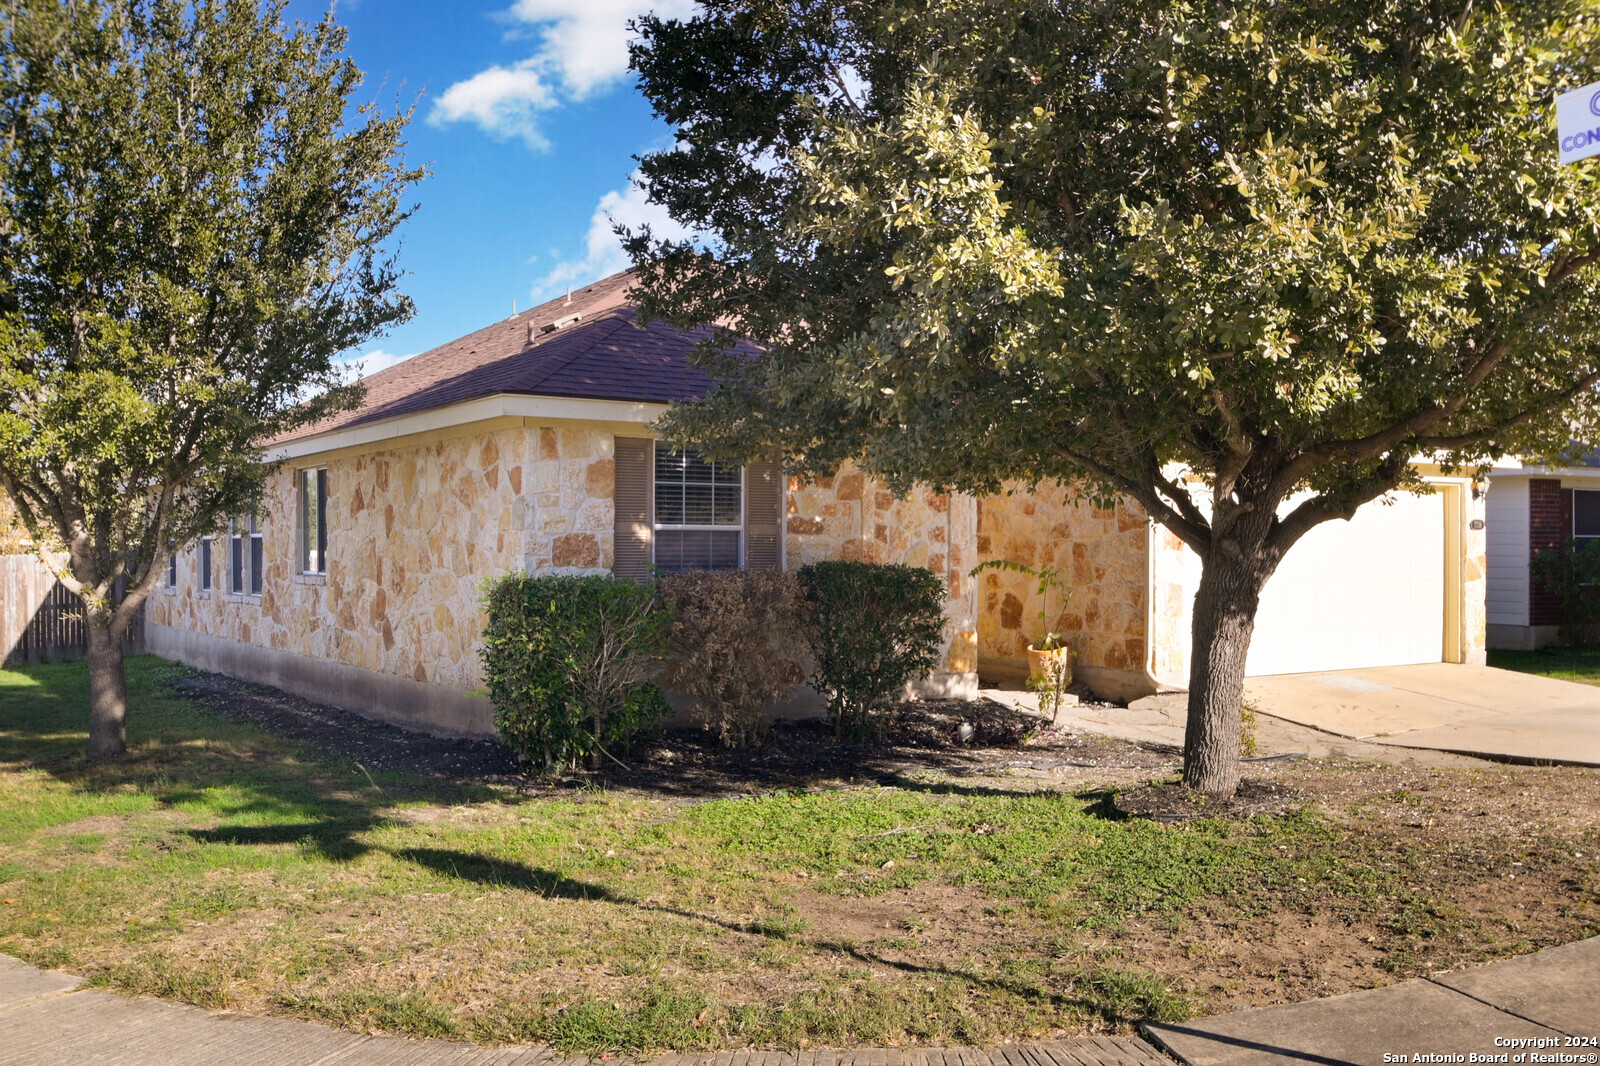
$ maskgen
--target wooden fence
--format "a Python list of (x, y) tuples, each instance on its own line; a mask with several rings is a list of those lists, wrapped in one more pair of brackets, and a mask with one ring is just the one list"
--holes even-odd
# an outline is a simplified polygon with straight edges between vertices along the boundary
[[(84, 658), (87, 654), (87, 632), (80, 598), (63, 586), (38, 558), (32, 555), (0, 555), (0, 660), (7, 664)], [(143, 612), (142, 608), (131, 625), (124, 641), (124, 652), (134, 654), (143, 651)]]

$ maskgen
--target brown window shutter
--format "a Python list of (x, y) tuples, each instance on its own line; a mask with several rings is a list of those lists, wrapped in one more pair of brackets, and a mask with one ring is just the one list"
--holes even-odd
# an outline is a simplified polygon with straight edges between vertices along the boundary
[(651, 473), (652, 469), (653, 441), (646, 439), (616, 437), (615, 441), (614, 538), (614, 559), (613, 572), (615, 576), (641, 579), (650, 577), (652, 562)]
[(782, 567), (781, 545), (784, 493), (784, 483), (779, 462), (772, 460), (751, 462), (746, 468), (746, 485), (745, 568), (753, 570), (776, 570)]

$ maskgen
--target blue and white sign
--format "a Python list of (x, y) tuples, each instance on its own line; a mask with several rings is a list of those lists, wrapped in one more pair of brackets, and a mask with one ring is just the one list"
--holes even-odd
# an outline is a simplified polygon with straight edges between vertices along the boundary
[(1600, 81), (1556, 97), (1556, 107), (1561, 164), (1569, 164), (1600, 153)]

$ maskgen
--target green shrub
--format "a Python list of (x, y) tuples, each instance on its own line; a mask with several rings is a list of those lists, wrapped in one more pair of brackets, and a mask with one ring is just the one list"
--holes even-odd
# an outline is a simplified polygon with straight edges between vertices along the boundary
[(543, 769), (577, 765), (581, 758), (598, 767), (599, 758), (671, 712), (659, 687), (648, 680), (663, 655), (670, 612), (658, 601), (653, 585), (608, 577), (535, 577), (513, 572), (491, 582), (486, 595), (489, 619), (482, 653), (489, 694), (494, 704), (497, 729), (507, 744)]
[(901, 694), (908, 683), (926, 676), (937, 664), (942, 643), (944, 582), (924, 568), (859, 562), (831, 561), (806, 565), (798, 573), (806, 610), (805, 628), (816, 665), (812, 683), (827, 700), (829, 718), (837, 734), (860, 742), (876, 736), (878, 715)]
[(659, 595), (672, 610), (671, 649), (663, 682), (668, 688), (695, 698), (691, 716), (704, 729), (717, 731), (724, 746), (735, 747), (764, 743), (772, 727), (771, 706), (802, 678), (798, 664), (804, 650), (798, 627), (799, 592), (793, 575), (780, 571), (695, 571), (661, 577), (658, 583)]
[(1561, 548), (1540, 551), (1530, 564), (1533, 581), (1558, 599), (1561, 613), (1560, 636), (1564, 643), (1575, 646), (1593, 642), (1600, 625), (1600, 540), (1569, 538)]

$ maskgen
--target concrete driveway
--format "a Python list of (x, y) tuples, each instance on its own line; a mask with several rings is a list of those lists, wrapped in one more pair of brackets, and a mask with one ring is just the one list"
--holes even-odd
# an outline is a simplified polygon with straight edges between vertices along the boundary
[(1600, 688), (1487, 667), (1437, 663), (1420, 665), (1247, 678), (1246, 699), (1260, 713), (1341, 736), (1376, 744), (1521, 760), (1600, 766)]

